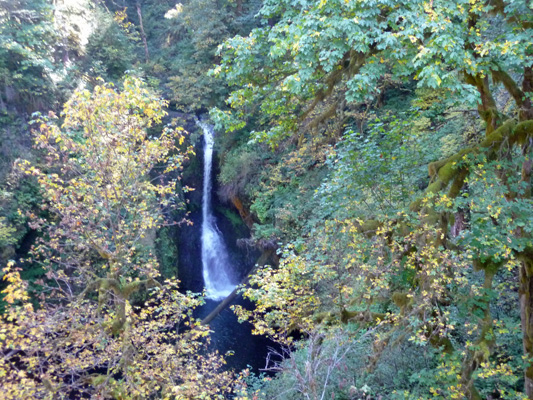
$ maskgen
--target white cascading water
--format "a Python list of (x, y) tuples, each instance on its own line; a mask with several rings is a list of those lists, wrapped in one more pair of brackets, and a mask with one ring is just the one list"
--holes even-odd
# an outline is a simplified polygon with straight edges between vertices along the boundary
[(202, 128), (204, 135), (204, 170), (202, 216), (202, 234), (201, 234), (203, 275), (207, 298), (214, 300), (219, 300), (224, 298), (232, 292), (236, 285), (231, 282), (230, 275), (231, 265), (230, 265), (228, 253), (221, 234), (216, 225), (215, 219), (212, 213), (211, 204), (211, 200), (212, 184), (211, 179), (212, 163), (214, 140), (214, 127), (201, 121), (197, 124)]

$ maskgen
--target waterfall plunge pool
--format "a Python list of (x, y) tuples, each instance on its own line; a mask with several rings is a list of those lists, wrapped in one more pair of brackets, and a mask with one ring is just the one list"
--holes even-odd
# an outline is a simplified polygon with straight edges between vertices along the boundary
[[(206, 318), (247, 274), (253, 267), (259, 256), (254, 253), (246, 254), (246, 250), (240, 249), (235, 244), (240, 235), (226, 217), (217, 211), (223, 206), (213, 194), (216, 190), (216, 182), (213, 178), (216, 167), (213, 163), (215, 133), (213, 127), (203, 122), (197, 122), (204, 133), (202, 147), (196, 153), (203, 158), (202, 208), (190, 214), (189, 219), (193, 222), (193, 226), (183, 226), (178, 236), (179, 248), (178, 273), (184, 290), (199, 292), (206, 291), (205, 305), (195, 310), (195, 318), (202, 319)], [(239, 323), (237, 317), (230, 308), (231, 305), (240, 305), (247, 308), (254, 307), (251, 303), (238, 295), (230, 305), (221, 311), (208, 325), (212, 331), (210, 349), (216, 350), (221, 354), (232, 353), (226, 359), (226, 368), (240, 371), (250, 366), (255, 373), (264, 368), (269, 347), (276, 346), (268, 338), (251, 334), (252, 326), (248, 323)]]

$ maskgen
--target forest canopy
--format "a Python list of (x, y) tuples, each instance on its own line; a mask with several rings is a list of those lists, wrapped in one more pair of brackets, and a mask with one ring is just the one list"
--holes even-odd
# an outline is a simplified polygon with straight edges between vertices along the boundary
[[(533, 40), (533, 2), (521, 0), (287, 0), (81, 1), (72, 9), (48, 0), (0, 1), (0, 70), (5, 77), (0, 84), (1, 149), (9, 173), (1, 174), (0, 258), (4, 264), (4, 308), (0, 324), (0, 379), (6, 398), (75, 398), (402, 399), (533, 399)], [(254, 334), (265, 336), (275, 343), (267, 356), (266, 375), (227, 369), (223, 357), (209, 349), (209, 325), (195, 318), (194, 310), (204, 302), (201, 294), (188, 293), (173, 276), (191, 267), (174, 260), (188, 251), (184, 224), (203, 204), (188, 187), (201, 188), (202, 175), (193, 148), (198, 135), (193, 121), (207, 111), (216, 127), (217, 197), (230, 224), (248, 233), (237, 241), (243, 253), (257, 254), (257, 263), (237, 291), (254, 306), (232, 305), (239, 320), (251, 323)], [(87, 37), (76, 26), (82, 18), (93, 28)], [(57, 28), (59, 21), (70, 21), (63, 30)]]

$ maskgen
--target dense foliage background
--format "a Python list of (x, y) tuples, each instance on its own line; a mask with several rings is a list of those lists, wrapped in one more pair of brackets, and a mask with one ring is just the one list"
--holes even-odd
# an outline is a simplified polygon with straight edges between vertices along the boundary
[[(533, 203), (532, 198), (533, 102), (533, 2), (521, 0), (186, 0), (182, 1), (0, 0), (0, 260), (5, 266), (0, 331), (0, 382), (5, 398), (53, 398), (430, 399), (533, 399)], [(207, 351), (208, 329), (192, 317), (192, 310), (203, 301), (196, 295), (178, 292), (173, 261), (181, 248), (173, 233), (199, 203), (186, 185), (198, 181), (199, 168), (190, 148), (198, 134), (185, 135), (179, 126), (208, 111), (218, 130), (218, 196), (252, 233), (239, 245), (260, 251), (268, 266), (258, 267), (240, 293), (256, 305), (253, 309), (233, 307), (239, 318), (253, 323), (255, 333), (268, 336), (277, 343), (267, 362), (268, 376), (251, 371), (226, 371), (221, 356)]]

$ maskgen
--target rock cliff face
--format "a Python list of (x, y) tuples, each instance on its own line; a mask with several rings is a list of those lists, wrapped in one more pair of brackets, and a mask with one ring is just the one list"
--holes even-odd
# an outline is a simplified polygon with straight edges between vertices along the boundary
[(254, 221), (250, 212), (247, 208), (245, 208), (241, 200), (238, 196), (234, 196), (231, 198), (231, 202), (233, 205), (237, 210), (242, 220), (246, 225), (250, 231), (252, 230)]

